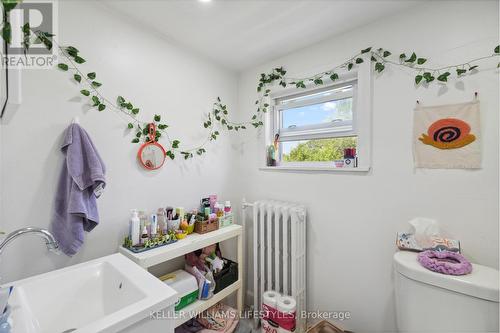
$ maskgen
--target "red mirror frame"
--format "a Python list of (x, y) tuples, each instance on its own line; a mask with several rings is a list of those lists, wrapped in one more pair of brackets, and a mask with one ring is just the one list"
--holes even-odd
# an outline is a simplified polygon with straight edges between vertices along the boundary
[[(149, 126), (149, 137), (150, 141), (143, 144), (142, 145), (139, 150), (137, 156), (140, 162), (143, 167), (149, 170), (156, 170), (162, 167), (165, 162), (166, 158), (166, 152), (163, 146), (157, 142), (155, 141), (156, 137), (156, 127), (154, 123), (151, 123), (147, 126)], [(162, 163), (158, 166), (154, 167), (142, 159), (142, 153), (144, 149), (149, 146), (155, 146), (159, 148), (163, 154), (163, 158)]]

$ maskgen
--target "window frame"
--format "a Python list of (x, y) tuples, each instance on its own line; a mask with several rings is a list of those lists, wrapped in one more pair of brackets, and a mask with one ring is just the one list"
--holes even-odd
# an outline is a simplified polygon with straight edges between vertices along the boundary
[[(335, 168), (332, 162), (282, 162), (282, 151), (280, 142), (280, 150), (278, 166), (261, 168), (261, 170), (274, 170), (295, 171), (317, 171), (321, 172), (328, 171), (359, 171), (366, 172), (371, 169), (371, 148), (372, 144), (371, 140), (372, 118), (372, 88), (373, 84), (372, 77), (371, 63), (367, 57), (364, 62), (359, 65), (356, 70), (348, 71), (341, 75), (342, 79), (334, 82), (330, 81), (320, 87), (313, 84), (308, 84), (305, 89), (291, 88), (284, 88), (270, 94), (270, 111), (266, 117), (266, 134), (265, 141), (267, 145), (272, 144), (279, 124), (279, 113), (276, 102), (284, 99), (307, 95), (315, 91), (325, 91), (337, 86), (347, 85), (350, 82), (355, 82), (355, 88), (353, 92), (353, 116), (352, 131), (340, 132), (332, 136), (332, 132), (326, 133), (310, 133), (303, 136), (296, 135), (292, 140), (290, 135), (285, 136), (284, 141), (295, 141), (302, 138), (311, 139), (331, 138), (338, 137), (357, 136), (358, 168)], [(318, 130), (318, 126), (315, 126), (311, 131)], [(302, 129), (306, 129), (304, 125)]]

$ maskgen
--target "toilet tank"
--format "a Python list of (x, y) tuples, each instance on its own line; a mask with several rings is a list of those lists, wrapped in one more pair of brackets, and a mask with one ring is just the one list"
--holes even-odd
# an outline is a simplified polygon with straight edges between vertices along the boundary
[(417, 260), (417, 253), (406, 251), (400, 251), (394, 255), (395, 287), (397, 325), (399, 332), (435, 332), (444, 333), (473, 332), (482, 333), (499, 331), (499, 271), (489, 267), (473, 264), (473, 270), (471, 274), (460, 276), (452, 276), (433, 272), (422, 267)]

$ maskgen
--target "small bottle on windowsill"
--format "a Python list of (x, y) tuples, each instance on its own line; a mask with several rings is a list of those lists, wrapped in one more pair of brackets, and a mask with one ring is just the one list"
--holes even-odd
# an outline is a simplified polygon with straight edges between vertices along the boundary
[(356, 148), (345, 148), (344, 150), (344, 154), (343, 167), (346, 168), (353, 168), (357, 167), (358, 162), (357, 164)]

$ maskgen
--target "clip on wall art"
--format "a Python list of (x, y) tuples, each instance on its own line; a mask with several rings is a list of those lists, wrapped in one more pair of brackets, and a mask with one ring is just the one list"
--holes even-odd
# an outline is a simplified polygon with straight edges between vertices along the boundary
[(418, 103), (414, 113), (414, 155), (415, 167), (420, 168), (443, 168), (466, 169), (476, 169), (481, 167), (480, 130), (480, 113), (479, 102), (477, 99), (471, 102), (458, 104), (424, 107)]

